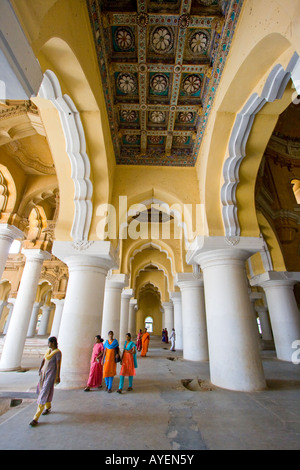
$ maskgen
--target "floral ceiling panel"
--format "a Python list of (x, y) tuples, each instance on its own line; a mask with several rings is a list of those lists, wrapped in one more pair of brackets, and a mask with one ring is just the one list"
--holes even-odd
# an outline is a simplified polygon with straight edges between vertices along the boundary
[(197, 158), (209, 114), (233, 36), (236, 23), (243, 0), (87, 0), (87, 3), (105, 97), (116, 161), (119, 164), (179, 166), (194, 166)]

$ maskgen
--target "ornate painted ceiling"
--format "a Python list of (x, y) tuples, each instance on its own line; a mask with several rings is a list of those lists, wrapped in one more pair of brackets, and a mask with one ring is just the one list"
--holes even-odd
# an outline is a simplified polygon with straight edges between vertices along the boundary
[(86, 0), (89, 13), (103, 86), (116, 160), (117, 164), (175, 166), (194, 166), (198, 154), (208, 117), (233, 36), (235, 26), (244, 0)]

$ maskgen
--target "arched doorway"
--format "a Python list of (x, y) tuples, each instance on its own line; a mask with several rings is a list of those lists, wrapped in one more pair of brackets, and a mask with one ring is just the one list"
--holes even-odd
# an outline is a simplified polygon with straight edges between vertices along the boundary
[(151, 316), (147, 316), (145, 319), (145, 327), (149, 333), (153, 333), (153, 318)]

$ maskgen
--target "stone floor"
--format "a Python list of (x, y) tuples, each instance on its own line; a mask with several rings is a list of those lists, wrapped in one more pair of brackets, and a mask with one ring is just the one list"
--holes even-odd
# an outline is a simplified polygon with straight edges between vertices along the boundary
[[(39, 424), (35, 429), (28, 426), (36, 410), (35, 389), (38, 377), (37, 371), (47, 344), (47, 338), (36, 338), (27, 340), (23, 358), (23, 372), (0, 372), (0, 450), (61, 450), (157, 450), (171, 451), (212, 450), (300, 450), (300, 366), (276, 360), (275, 351), (261, 351), (268, 390), (252, 393), (234, 392), (213, 387), (209, 382), (209, 364), (184, 361), (181, 356), (181, 351), (170, 352), (158, 337), (151, 338), (148, 358), (138, 358), (137, 374), (134, 380), (134, 391), (108, 394), (103, 390), (86, 393), (81, 390), (66, 391), (56, 388), (51, 413), (40, 418)], [(118, 376), (114, 379), (113, 391), (118, 388)], [(5, 339), (0, 336), (0, 354)]]

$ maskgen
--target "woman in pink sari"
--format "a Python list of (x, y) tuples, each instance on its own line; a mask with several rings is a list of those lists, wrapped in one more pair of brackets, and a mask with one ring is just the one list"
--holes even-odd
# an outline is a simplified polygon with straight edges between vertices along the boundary
[(86, 388), (85, 387), (84, 391), (90, 391), (90, 388), (102, 388), (103, 370), (102, 358), (104, 352), (103, 339), (98, 334), (95, 339), (91, 360), (90, 372), (89, 377)]

